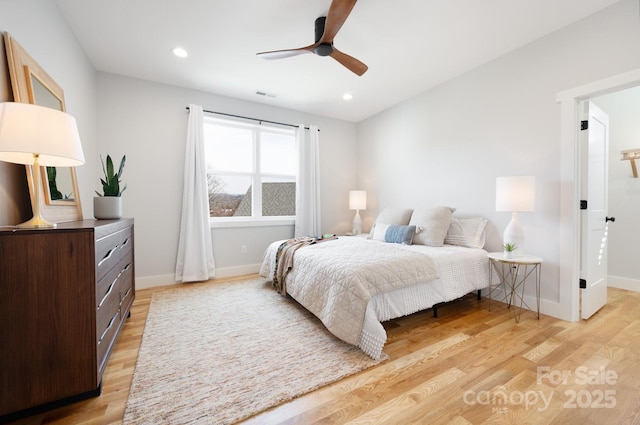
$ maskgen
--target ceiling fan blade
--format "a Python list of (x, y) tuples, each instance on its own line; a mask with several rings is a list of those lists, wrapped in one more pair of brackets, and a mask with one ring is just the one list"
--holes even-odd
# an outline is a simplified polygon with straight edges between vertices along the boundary
[(363, 75), (368, 69), (368, 66), (363, 63), (357, 59), (353, 57), (341, 52), (334, 47), (333, 52), (329, 55), (351, 71), (359, 76)]
[(270, 60), (286, 58), (302, 54), (309, 53), (313, 53), (313, 49), (317, 46), (315, 44), (304, 47), (293, 49), (278, 50), (274, 51), (260, 52), (256, 54), (258, 56), (264, 59)]
[(358, 0), (333, 0), (329, 9), (326, 19), (324, 32), (319, 42), (331, 44), (334, 38), (346, 20)]

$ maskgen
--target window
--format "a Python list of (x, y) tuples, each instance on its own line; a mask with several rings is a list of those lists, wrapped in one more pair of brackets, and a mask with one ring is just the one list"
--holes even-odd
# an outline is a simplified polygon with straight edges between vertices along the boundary
[(204, 129), (205, 153), (206, 157), (210, 216), (214, 222), (232, 222), (261, 220), (295, 216), (295, 183), (296, 163), (295, 134), (294, 129), (271, 127), (255, 124), (247, 124), (205, 116)]

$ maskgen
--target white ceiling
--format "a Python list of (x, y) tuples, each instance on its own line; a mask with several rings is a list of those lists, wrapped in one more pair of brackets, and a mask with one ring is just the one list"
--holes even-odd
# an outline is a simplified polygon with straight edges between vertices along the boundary
[[(335, 47), (369, 65), (369, 70), (359, 78), (331, 58), (307, 54), (279, 60), (267, 61), (256, 56), (256, 52), (302, 47), (314, 43), (314, 20), (328, 11), (330, 0), (55, 0), (95, 68), (101, 71), (154, 81), (350, 121), (357, 122), (428, 89), (615, 3), (620, 0), (360, 0), (335, 39)], [(178, 45), (190, 52), (187, 58), (179, 59), (170, 52)], [(354, 95), (353, 101), (343, 101), (342, 95), (348, 91)], [(257, 91), (265, 92), (276, 97), (258, 96)]]

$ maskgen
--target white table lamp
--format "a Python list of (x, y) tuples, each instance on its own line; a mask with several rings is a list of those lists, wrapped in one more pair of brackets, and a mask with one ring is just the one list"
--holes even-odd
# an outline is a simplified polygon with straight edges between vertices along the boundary
[(514, 256), (524, 256), (524, 250), (525, 238), (523, 229), (518, 220), (517, 212), (530, 212), (534, 211), (535, 203), (535, 176), (513, 176), (511, 177), (498, 177), (496, 180), (496, 211), (501, 212), (512, 212), (512, 218), (505, 230), (503, 236), (503, 243), (515, 245)]
[(362, 222), (361, 218), (359, 214), (359, 210), (366, 210), (366, 191), (362, 190), (353, 190), (349, 192), (349, 210), (357, 210), (353, 220), (352, 229), (352, 233), (356, 235), (362, 233)]
[(45, 219), (40, 215), (40, 166), (57, 166), (68, 167), (82, 165), (85, 161), (75, 119), (66, 113), (53, 109), (30, 104), (6, 102), (0, 104), (0, 161), (29, 165), (33, 165), (33, 179), (35, 192), (33, 206), (33, 218), (17, 226), (23, 228), (47, 228), (56, 226)]

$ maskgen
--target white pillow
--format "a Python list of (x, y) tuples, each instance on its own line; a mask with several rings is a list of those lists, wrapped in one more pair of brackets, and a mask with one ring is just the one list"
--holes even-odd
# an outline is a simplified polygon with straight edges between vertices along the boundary
[(384, 242), (385, 240), (386, 231), (388, 230), (389, 226), (389, 224), (385, 224), (380, 222), (381, 223), (376, 223), (372, 230), (372, 232), (371, 239), (380, 241)]
[(376, 220), (378, 222), (387, 224), (404, 225), (408, 225), (413, 211), (413, 209), (391, 208), (387, 208), (380, 212)]
[(374, 234), (375, 228), (377, 223), (391, 224), (398, 225), (408, 225), (410, 220), (413, 209), (393, 208), (386, 208), (380, 212), (371, 230), (369, 238), (374, 239)]
[(450, 225), (453, 212), (455, 211), (455, 208), (441, 206), (428, 209), (418, 209), (413, 211), (409, 224), (414, 225), (420, 230), (416, 232), (413, 240), (413, 244), (418, 244), (437, 247), (444, 245), (444, 240)]
[(485, 244), (485, 231), (488, 220), (484, 218), (468, 218), (464, 219), (452, 218), (451, 223), (444, 241), (445, 244), (455, 245), (472, 248), (483, 248)]

